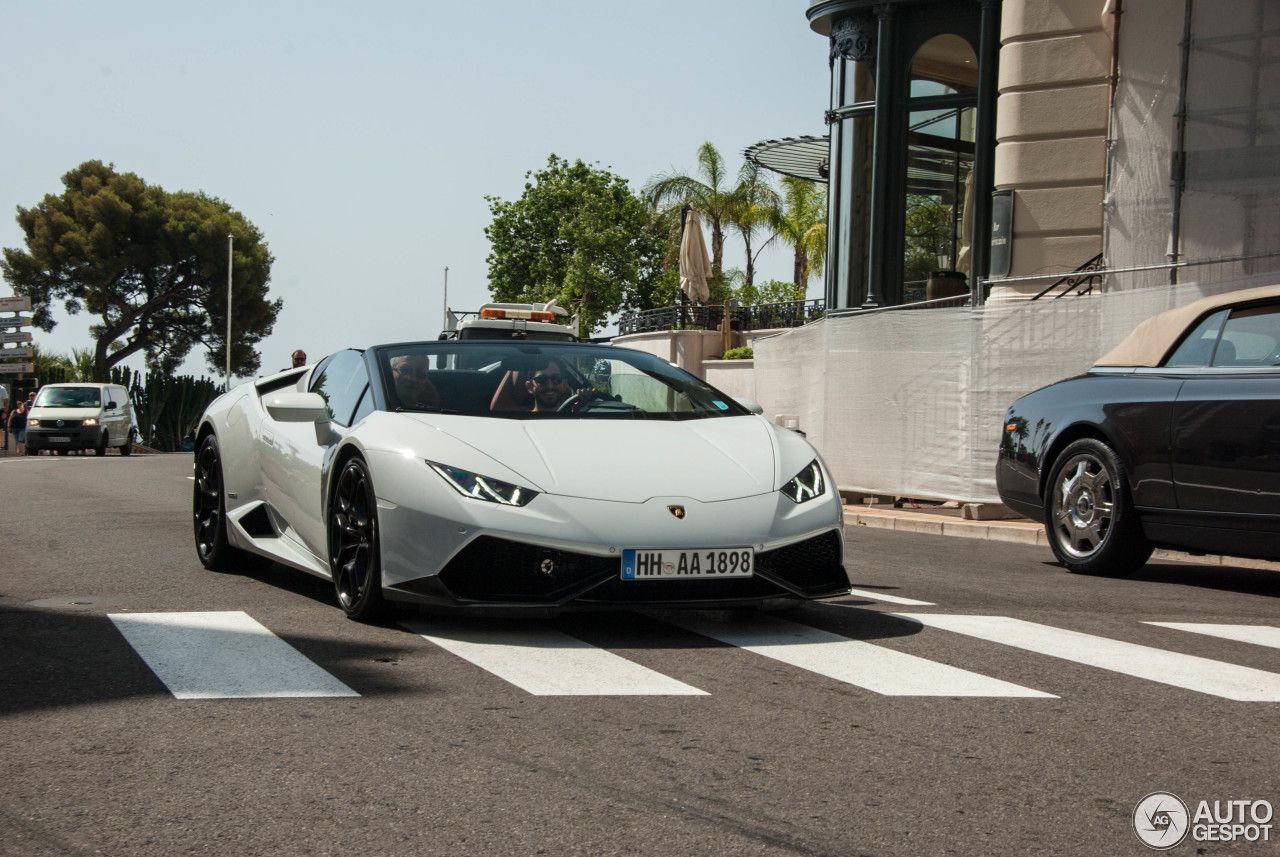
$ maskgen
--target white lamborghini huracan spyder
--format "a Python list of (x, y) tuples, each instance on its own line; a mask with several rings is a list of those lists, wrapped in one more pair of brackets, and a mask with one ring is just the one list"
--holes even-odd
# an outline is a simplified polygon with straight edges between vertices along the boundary
[(803, 436), (773, 424), (691, 375), (647, 353), (607, 345), (506, 340), (403, 343), (335, 353), (314, 366), (290, 370), (236, 388), (211, 403), (196, 432), (193, 513), (196, 548), (204, 566), (228, 570), (261, 557), (333, 580), (341, 607), (354, 619), (372, 619), (392, 600), (488, 612), (650, 607), (723, 608), (827, 597), (846, 593), (840, 499), (824, 462)]

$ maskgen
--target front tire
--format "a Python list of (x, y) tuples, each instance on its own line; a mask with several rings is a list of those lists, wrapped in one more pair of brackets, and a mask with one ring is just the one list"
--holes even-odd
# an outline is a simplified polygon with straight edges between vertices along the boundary
[(1115, 451), (1103, 442), (1090, 437), (1072, 442), (1057, 456), (1048, 482), (1045, 500), (1045, 526), (1050, 545), (1055, 555), (1072, 573), (1121, 577), (1133, 573), (1145, 563), (1151, 554), (1152, 547), (1143, 534), (1134, 507), (1124, 467)]
[(193, 495), (193, 525), (195, 544), (198, 556), (203, 566), (211, 570), (227, 570), (235, 552), (227, 540), (227, 531), (224, 487), (219, 448), (216, 437), (210, 433), (202, 442), (196, 461)]
[(339, 604), (350, 619), (367, 622), (377, 619), (386, 614), (386, 603), (383, 597), (380, 562), (379, 535), (376, 500), (368, 467), (359, 457), (346, 460), (338, 476), (328, 515), (329, 566)]
[(109, 436), (107, 432), (103, 432), (98, 445), (95, 449), (95, 455), (101, 457), (106, 455), (109, 441)]
[(123, 456), (131, 455), (134, 435), (134, 430), (131, 428), (126, 434), (125, 440), (120, 449), (120, 454)]

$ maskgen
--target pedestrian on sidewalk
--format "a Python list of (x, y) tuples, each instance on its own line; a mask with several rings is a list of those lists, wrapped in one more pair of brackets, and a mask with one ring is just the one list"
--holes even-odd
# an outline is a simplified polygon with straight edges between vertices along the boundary
[(25, 402), (20, 400), (6, 420), (5, 426), (15, 442), (15, 454), (20, 455), (25, 454), (25, 436), (27, 413)]

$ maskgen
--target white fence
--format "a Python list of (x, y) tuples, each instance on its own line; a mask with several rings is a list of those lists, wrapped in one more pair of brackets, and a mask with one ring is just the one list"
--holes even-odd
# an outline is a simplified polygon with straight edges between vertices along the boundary
[(978, 308), (887, 311), (826, 318), (805, 327), (755, 341), (755, 394), (770, 420), (792, 415), (825, 458), (840, 489), (886, 495), (978, 502), (998, 502), (993, 477), (1006, 405), (1029, 391), (1085, 371), (1146, 317), (1207, 295), (1276, 282), (1280, 275), (1273, 273), (1246, 278), (1178, 285)]

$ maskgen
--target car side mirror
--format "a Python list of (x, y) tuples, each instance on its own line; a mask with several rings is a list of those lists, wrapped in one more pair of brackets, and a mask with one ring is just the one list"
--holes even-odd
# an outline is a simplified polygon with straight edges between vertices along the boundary
[(736, 398), (735, 400), (743, 407), (753, 414), (759, 415), (763, 414), (763, 407), (757, 402), (753, 400), (744, 398)]
[(114, 401), (109, 401), (106, 406), (106, 410), (112, 410), (116, 409), (117, 405)]
[(320, 394), (312, 392), (291, 392), (284, 391), (274, 393), (267, 399), (265, 406), (270, 416), (278, 422), (313, 423), (328, 422), (330, 417), (326, 401)]

